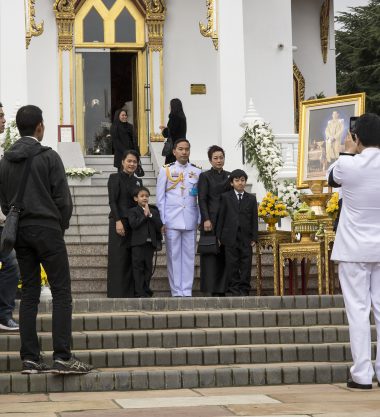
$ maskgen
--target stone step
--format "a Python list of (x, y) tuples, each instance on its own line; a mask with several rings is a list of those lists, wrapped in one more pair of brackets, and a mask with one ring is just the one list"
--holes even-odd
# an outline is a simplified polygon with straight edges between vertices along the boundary
[[(307, 310), (339, 308), (344, 308), (343, 296), (339, 295), (300, 295), (296, 296), (264, 296), (258, 297), (254, 296), (246, 297), (178, 297), (154, 298), (105, 298), (73, 300), (73, 313), (81, 313), (120, 312), (181, 311), (187, 311), (200, 312), (216, 310), (288, 310), (292, 309), (301, 310)], [(41, 300), (39, 306), (39, 313), (52, 312), (52, 300)], [(16, 299), (16, 307), (19, 308), (19, 301)]]
[(108, 215), (90, 214), (83, 214), (81, 215), (73, 214), (70, 220), (70, 227), (80, 225), (108, 225)]
[[(157, 181), (156, 177), (152, 176), (152, 172), (151, 174), (150, 172), (148, 177), (148, 173), (145, 174), (147, 175), (141, 178), (143, 181), (143, 185), (151, 190), (156, 187), (156, 183)], [(109, 176), (105, 177), (100, 176), (95, 178), (93, 177), (92, 181), (92, 185), (97, 186), (107, 186), (108, 182), (108, 177)]]
[[(79, 331), (137, 330), (153, 330), (221, 328), (258, 328), (278, 326), (282, 328), (290, 327), (295, 328), (306, 326), (336, 326), (347, 325), (347, 320), (344, 308), (335, 308), (331, 309), (285, 310), (225, 310), (205, 312), (201, 311), (157, 312), (129, 312), (77, 313), (73, 314), (72, 330)], [(37, 331), (51, 331), (52, 318), (50, 314), (39, 314), (37, 318)], [(374, 324), (374, 319), (372, 314), (370, 323)]]
[(86, 236), (92, 235), (101, 236), (108, 236), (108, 224), (104, 223), (105, 224), (93, 225), (70, 225), (69, 229), (65, 232), (65, 236), (77, 235)]
[[(113, 167), (114, 160), (114, 156), (112, 155), (89, 155), (84, 157), (86, 164), (86, 166), (102, 164), (105, 164), (110, 166)], [(152, 162), (150, 156), (141, 156), (140, 159), (142, 164), (148, 163)]]
[[(343, 343), (315, 344), (273, 345), (269, 346), (253, 345), (221, 346), (166, 348), (139, 348), (125, 349), (107, 348), (107, 350), (84, 350), (76, 349), (74, 353), (75, 357), (92, 365), (96, 368), (113, 368), (118, 367), (133, 368), (152, 366), (156, 367), (165, 366), (200, 366), (223, 365), (261, 364), (288, 362), (338, 362), (353, 361), (349, 342)], [(22, 367), (19, 352), (0, 352), (0, 372), (8, 372), (21, 371)], [(372, 342), (372, 359), (376, 358), (376, 344)], [(52, 358), (52, 351), (44, 351), (44, 356)]]
[[(130, 330), (104, 330), (73, 332), (72, 337), (72, 346), (73, 350), (94, 349), (152, 348), (176, 348), (187, 347), (251, 345), (305, 344), (342, 343), (349, 342), (348, 325), (327, 325), (325, 326), (299, 326), (295, 329), (287, 327), (243, 328), (212, 328), (190, 329)], [(0, 334), (0, 346), (2, 351), (20, 351), (20, 339), (18, 334)], [(52, 350), (52, 339), (49, 333), (42, 332), (38, 335), (42, 351)], [(372, 341), (376, 340), (375, 326), (372, 326)]]
[[(73, 203), (76, 205), (94, 205), (98, 206), (100, 205), (107, 206), (107, 207), (109, 211), (109, 203), (108, 194), (98, 195), (92, 194), (94, 195), (78, 195), (73, 198)], [(156, 199), (155, 198), (156, 194), (156, 190), (153, 188), (151, 191), (151, 195), (150, 202), (151, 204), (155, 204)]]
[(74, 234), (72, 235), (65, 235), (65, 242), (70, 244), (71, 243), (85, 243), (83, 244), (92, 243), (97, 243), (101, 242), (106, 243), (108, 242), (108, 235), (95, 235), (83, 236)]
[(134, 369), (117, 368), (98, 372), (94, 371), (86, 375), (77, 375), (63, 376), (48, 374), (24, 375), (17, 373), (0, 374), (0, 394), (33, 392), (37, 393), (56, 392), (122, 391), (157, 389), (204, 388), (239, 386), (255, 386), (285, 384), (325, 384), (346, 382), (349, 374), (349, 363), (335, 362), (322, 362), (318, 363), (308, 362), (298, 363), (290, 362), (288, 363), (259, 365), (255, 364), (249, 364), (228, 366), (224, 365), (216, 366), (162, 367), (154, 369), (150, 367)]

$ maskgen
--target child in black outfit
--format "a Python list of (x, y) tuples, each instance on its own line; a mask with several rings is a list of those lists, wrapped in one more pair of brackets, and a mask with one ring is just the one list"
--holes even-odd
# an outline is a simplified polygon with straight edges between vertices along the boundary
[(148, 189), (144, 187), (140, 187), (133, 192), (134, 198), (138, 205), (128, 211), (128, 220), (132, 233), (131, 239), (132, 255), (132, 267), (135, 286), (135, 297), (150, 297), (154, 294), (150, 289), (150, 281), (152, 273), (153, 259), (154, 250), (161, 247), (162, 236), (161, 233), (162, 224), (158, 210), (156, 207), (148, 204), (150, 193)]
[(231, 172), (229, 179), (233, 190), (227, 192), (221, 195), (220, 209), (216, 229), (216, 233), (219, 240), (225, 247), (225, 252), (227, 276), (227, 284), (226, 295), (235, 296), (249, 296), (250, 286), (252, 258), (252, 248), (256, 243), (258, 236), (258, 214), (256, 197), (252, 194), (246, 192), (245, 188), (248, 176), (242, 169), (238, 169)]

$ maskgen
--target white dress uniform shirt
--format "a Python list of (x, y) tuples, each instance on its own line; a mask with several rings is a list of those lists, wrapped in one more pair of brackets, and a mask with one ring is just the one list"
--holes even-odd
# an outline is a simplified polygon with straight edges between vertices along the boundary
[(380, 262), (380, 148), (364, 148), (361, 153), (354, 156), (340, 156), (338, 160), (330, 166), (329, 173), (333, 168), (333, 180), (341, 186), (341, 195), (343, 203), (331, 259), (338, 261), (353, 262)]
[(161, 167), (157, 181), (157, 204), (163, 224), (168, 228), (180, 230), (195, 230), (200, 222), (200, 213), (197, 200), (198, 192), (198, 182), (201, 169), (190, 163), (183, 165), (177, 161), (167, 166)]

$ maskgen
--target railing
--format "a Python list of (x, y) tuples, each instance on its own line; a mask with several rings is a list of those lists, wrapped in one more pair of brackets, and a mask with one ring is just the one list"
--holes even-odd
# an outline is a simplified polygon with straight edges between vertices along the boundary
[(276, 134), (275, 137), (275, 141), (280, 145), (284, 162), (284, 165), (279, 174), (277, 178), (286, 179), (295, 179), (297, 175), (298, 146), (298, 134)]

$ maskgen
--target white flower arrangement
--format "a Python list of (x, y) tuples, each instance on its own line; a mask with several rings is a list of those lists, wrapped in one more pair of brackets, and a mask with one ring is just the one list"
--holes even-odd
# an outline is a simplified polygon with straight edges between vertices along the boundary
[(3, 142), (2, 140), (1, 147), (3, 148), (4, 152), (8, 150), (20, 137), (19, 132), (17, 128), (16, 122), (14, 119), (7, 122), (5, 130), (3, 137)]
[(100, 174), (101, 172), (96, 170), (92, 168), (67, 168), (65, 169), (66, 175), (67, 177), (72, 178), (76, 178), (83, 179), (88, 177), (92, 177), (95, 174)]
[(271, 128), (269, 124), (263, 121), (257, 120), (253, 124), (249, 124), (246, 128), (244, 133), (239, 142), (243, 149), (247, 162), (252, 165), (256, 165), (258, 172), (258, 180), (262, 182), (267, 191), (274, 193), (277, 188), (276, 176), (283, 165), (283, 161), (280, 146), (274, 142), (275, 139)]
[(291, 181), (285, 180), (283, 183), (278, 185), (278, 194), (279, 198), (283, 201), (287, 208), (287, 211), (291, 214), (301, 206), (300, 196), (301, 194), (296, 187), (295, 183)]

